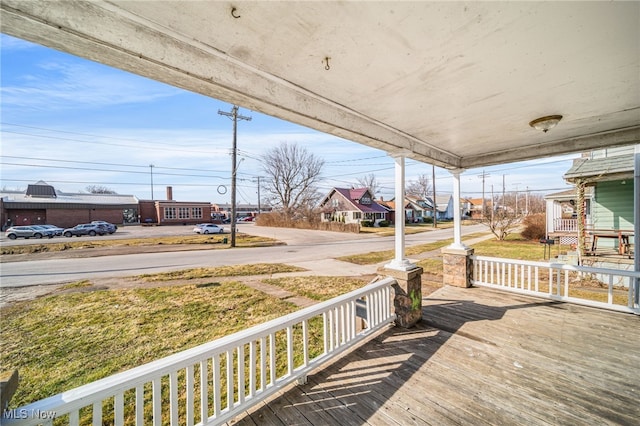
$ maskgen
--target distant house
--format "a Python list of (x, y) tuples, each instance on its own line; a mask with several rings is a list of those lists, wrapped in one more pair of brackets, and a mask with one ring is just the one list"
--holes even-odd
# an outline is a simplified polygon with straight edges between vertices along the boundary
[[(436, 194), (436, 202), (437, 220), (452, 220), (454, 216), (453, 198), (451, 194)], [(426, 201), (433, 204), (432, 197), (428, 197)]]
[(425, 219), (433, 217), (433, 207), (431, 199), (426, 199), (416, 196), (410, 195), (405, 196), (405, 210), (406, 220), (409, 222), (421, 222), (425, 221)]
[(367, 188), (352, 189), (342, 188), (334, 188), (320, 201), (321, 220), (325, 222), (338, 221), (345, 223), (359, 223), (363, 220), (369, 220), (377, 223), (382, 220), (388, 220), (388, 209), (377, 203), (370, 192)]
[[(581, 158), (576, 159), (571, 167), (563, 176), (566, 181), (578, 185), (585, 185), (585, 216), (575, 220), (583, 220), (588, 230), (617, 232), (622, 231), (632, 232), (634, 228), (634, 208), (633, 204), (634, 194), (634, 147), (626, 147), (605, 149), (584, 153)], [(555, 220), (564, 216), (569, 209), (561, 208), (555, 210), (551, 219)], [(605, 239), (598, 243), (599, 247), (612, 246), (618, 242), (612, 239)], [(574, 205), (577, 201), (577, 196), (573, 196)]]

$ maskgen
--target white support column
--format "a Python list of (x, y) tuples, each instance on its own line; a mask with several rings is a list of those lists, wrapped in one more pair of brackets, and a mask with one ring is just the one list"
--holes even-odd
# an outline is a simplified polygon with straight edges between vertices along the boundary
[(463, 170), (461, 169), (451, 170), (454, 179), (453, 190), (454, 221), (454, 242), (447, 248), (454, 249), (466, 250), (469, 248), (462, 243), (461, 238), (461, 231), (460, 186), (460, 175)]
[[(636, 145), (634, 151), (634, 233), (633, 237), (634, 265), (634, 269), (636, 272), (640, 271), (640, 257), (638, 254), (638, 236), (640, 236), (640, 145)], [(634, 285), (634, 303), (635, 307), (640, 306), (640, 280), (636, 279)]]
[(395, 242), (395, 258), (388, 264), (384, 268), (407, 271), (418, 267), (405, 258), (405, 214), (404, 205), (405, 193), (404, 189), (405, 185), (405, 159), (404, 155), (394, 155), (395, 165)]

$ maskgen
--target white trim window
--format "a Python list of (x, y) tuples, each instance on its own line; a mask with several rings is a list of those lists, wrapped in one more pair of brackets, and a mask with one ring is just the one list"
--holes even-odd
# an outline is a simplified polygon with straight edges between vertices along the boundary
[(176, 219), (176, 208), (174, 207), (165, 207), (164, 210), (164, 219)]
[(193, 207), (191, 210), (191, 217), (195, 219), (201, 219), (202, 217), (202, 208), (200, 207)]
[(189, 217), (190, 208), (188, 207), (179, 207), (178, 210), (178, 218), (181, 219), (188, 219)]

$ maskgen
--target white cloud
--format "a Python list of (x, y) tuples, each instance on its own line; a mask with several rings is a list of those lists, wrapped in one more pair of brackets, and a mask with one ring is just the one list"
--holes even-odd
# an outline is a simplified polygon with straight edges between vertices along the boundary
[(41, 110), (52, 110), (97, 109), (109, 106), (137, 103), (149, 103), (181, 94), (179, 89), (152, 83), (145, 79), (108, 68), (98, 64), (70, 61), (66, 62), (44, 62), (39, 64), (38, 68), (20, 76), (21, 84), (7, 85), (3, 84), (2, 91), (3, 105), (11, 107), (26, 107)]

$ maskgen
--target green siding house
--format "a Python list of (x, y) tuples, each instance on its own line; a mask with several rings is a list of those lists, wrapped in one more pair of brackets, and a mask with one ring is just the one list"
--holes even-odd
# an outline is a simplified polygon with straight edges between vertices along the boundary
[[(633, 234), (634, 224), (634, 147), (632, 146), (590, 152), (575, 160), (572, 166), (563, 177), (569, 182), (586, 187), (591, 187), (593, 191), (590, 203), (590, 219), (587, 223), (588, 232), (600, 232), (605, 231), (631, 233), (629, 238), (631, 245), (635, 243)], [(614, 238), (598, 240), (598, 248), (617, 248), (618, 241)], [(587, 242), (591, 241), (587, 235)]]

